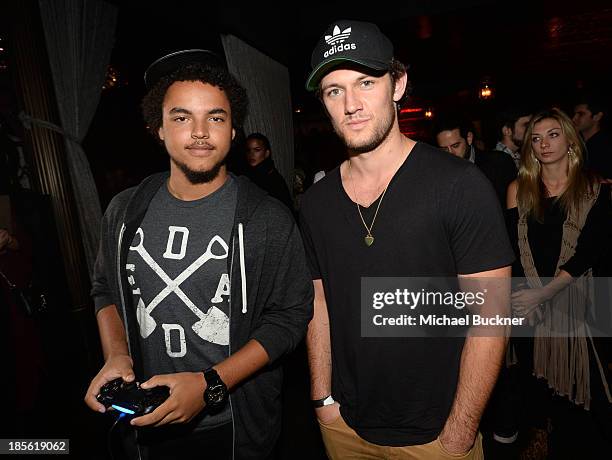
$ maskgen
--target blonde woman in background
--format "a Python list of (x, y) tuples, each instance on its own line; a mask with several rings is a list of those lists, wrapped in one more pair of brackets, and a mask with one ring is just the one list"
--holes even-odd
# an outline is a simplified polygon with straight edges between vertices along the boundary
[(552, 422), (552, 433), (549, 439), (550, 458), (565, 457), (577, 448), (574, 458), (595, 458), (599, 449), (610, 447), (610, 405), (612, 401), (606, 367), (597, 351), (586, 319), (594, 307), (592, 300), (593, 285), (591, 270), (610, 243), (612, 232), (612, 210), (609, 186), (600, 184), (599, 180), (584, 169), (584, 146), (568, 116), (559, 109), (550, 109), (534, 115), (528, 124), (521, 153), (521, 161), (518, 178), (509, 185), (507, 198), (509, 230), (517, 255), (513, 276), (526, 276), (527, 286), (512, 295), (514, 315), (527, 317), (534, 326), (534, 338), (526, 347), (523, 340), (519, 357), (536, 377), (544, 379), (555, 396), (547, 395), (546, 414)]

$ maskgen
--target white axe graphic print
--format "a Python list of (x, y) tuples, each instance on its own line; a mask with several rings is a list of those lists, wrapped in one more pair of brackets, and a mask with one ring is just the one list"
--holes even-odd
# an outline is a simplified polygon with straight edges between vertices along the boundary
[[(197, 259), (178, 276), (173, 281), (155, 261), (144, 247), (144, 233), (140, 227), (135, 234), (140, 236), (140, 243), (135, 246), (130, 246), (130, 250), (137, 252), (142, 258), (164, 282), (167, 286), (146, 306), (141, 298), (137, 306), (137, 318), (139, 323), (141, 336), (146, 339), (155, 329), (157, 324), (151, 314), (155, 307), (167, 297), (173, 291), (200, 320), (191, 326), (195, 333), (204, 340), (221, 345), (229, 345), (229, 319), (222, 310), (213, 306), (205, 313), (198, 309), (181, 289), (180, 285), (208, 261), (212, 259), (218, 260), (227, 258), (229, 252), (227, 244), (217, 234), (212, 238), (207, 247), (206, 252)], [(216, 242), (221, 248), (223, 253), (213, 254), (213, 248)]]

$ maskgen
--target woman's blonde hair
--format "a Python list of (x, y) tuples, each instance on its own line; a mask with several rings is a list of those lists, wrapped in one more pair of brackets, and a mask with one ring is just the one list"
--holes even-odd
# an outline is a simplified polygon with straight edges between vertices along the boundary
[(517, 180), (518, 184), (517, 201), (520, 208), (540, 222), (543, 220), (544, 210), (544, 202), (548, 195), (544, 184), (541, 178), (541, 165), (534, 152), (532, 140), (533, 129), (536, 124), (546, 119), (554, 119), (559, 123), (569, 145), (568, 154), (568, 184), (566, 189), (557, 199), (566, 215), (572, 209), (576, 210), (582, 198), (587, 194), (592, 193), (594, 178), (584, 170), (584, 159), (585, 147), (573, 124), (572, 120), (562, 111), (555, 108), (536, 113), (529, 121), (521, 150), (521, 161)]

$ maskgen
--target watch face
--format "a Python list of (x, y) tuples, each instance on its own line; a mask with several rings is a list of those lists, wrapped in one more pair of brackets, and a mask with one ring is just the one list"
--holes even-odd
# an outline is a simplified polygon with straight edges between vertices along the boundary
[(220, 384), (209, 387), (208, 396), (209, 404), (217, 404), (223, 402), (225, 398), (226, 392), (224, 385), (218, 385)]
[(208, 407), (214, 412), (220, 410), (225, 404), (228, 398), (228, 390), (226, 386), (213, 368), (204, 372), (205, 379), (207, 383), (207, 387), (204, 392), (204, 399)]

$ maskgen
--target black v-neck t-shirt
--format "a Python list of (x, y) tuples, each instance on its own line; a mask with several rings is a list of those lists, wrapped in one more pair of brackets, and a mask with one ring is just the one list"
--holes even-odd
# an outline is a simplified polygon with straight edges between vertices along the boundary
[[(361, 277), (449, 277), (486, 271), (510, 265), (514, 258), (505, 227), (501, 209), (491, 184), (474, 165), (422, 143), (417, 143), (391, 181), (382, 201), (372, 232), (374, 244), (368, 248), (363, 241), (366, 232), (355, 203), (351, 201), (342, 185), (339, 168), (333, 170), (307, 192), (301, 204), (301, 224), (306, 252), (313, 278), (322, 280), (329, 313), (332, 348), (332, 389), (334, 398), (341, 404), (341, 413), (347, 422), (363, 439), (380, 445), (401, 446), (428, 443), (438, 436), (449, 414), (456, 390), (463, 339), (451, 338), (361, 338), (360, 303)], [(361, 211), (366, 222), (370, 225), (379, 200)]]

